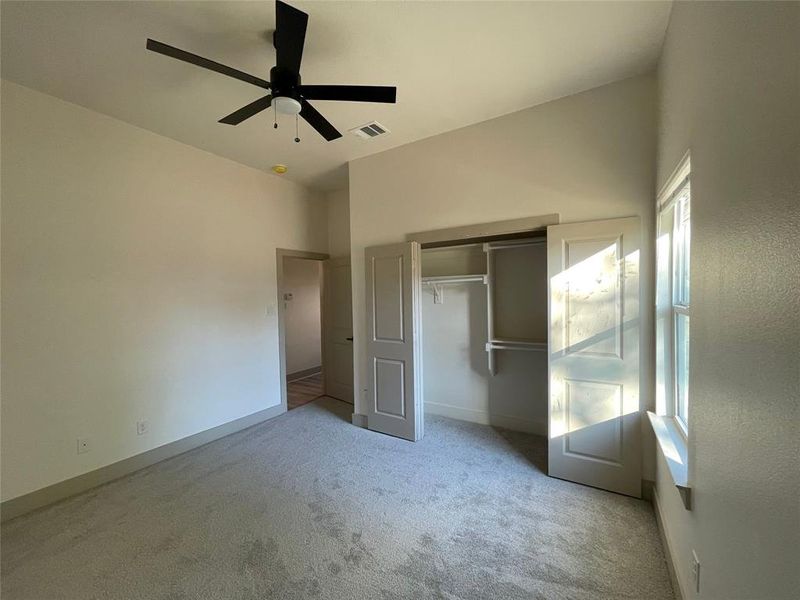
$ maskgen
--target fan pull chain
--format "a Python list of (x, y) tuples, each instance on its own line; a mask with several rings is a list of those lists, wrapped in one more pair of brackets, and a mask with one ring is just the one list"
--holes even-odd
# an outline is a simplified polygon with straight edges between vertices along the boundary
[(294, 115), (296, 116), (296, 136), (294, 140), (296, 143), (300, 143), (299, 132), (299, 119), (298, 115)]
[(277, 129), (278, 127), (277, 120), (277, 116), (276, 107), (274, 103), (272, 105), (273, 109), (274, 123), (274, 129)]

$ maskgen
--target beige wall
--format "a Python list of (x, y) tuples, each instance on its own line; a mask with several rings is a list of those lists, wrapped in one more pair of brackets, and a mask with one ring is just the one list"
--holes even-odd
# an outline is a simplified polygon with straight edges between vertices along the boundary
[(286, 349), (286, 370), (287, 376), (310, 369), (321, 368), (322, 363), (321, 346), (321, 277), (322, 261), (298, 258), (283, 257), (283, 294), (292, 293), (292, 299), (284, 302), (285, 343)]
[[(280, 403), (275, 247), (326, 251), (324, 212), (309, 193), (297, 185), (6, 81), (2, 82), (2, 497), (3, 501)], [(91, 452), (76, 454), (77, 437), (90, 437)], [(136, 436), (136, 420), (149, 420), (149, 434)]]
[[(692, 294), (689, 465), (694, 504), (691, 512), (684, 509), (661, 457), (658, 462), (657, 496), (685, 597), (719, 600), (746, 599), (780, 600), (800, 597), (800, 422), (798, 412), (800, 388), (800, 233), (800, 3), (688, 3), (674, 4), (660, 66), (658, 180), (662, 185), (688, 149), (692, 154)], [(701, 563), (701, 594), (694, 594), (689, 567), (693, 548)]]
[[(649, 267), (652, 261), (655, 173), (655, 77), (643, 76), (619, 82), (354, 161), (349, 167), (356, 359), (356, 412), (366, 412), (363, 401), (366, 382), (364, 275), (364, 247), (403, 241), (406, 233), (559, 212), (563, 222), (641, 215), (645, 234), (641, 265)], [(644, 355), (641, 385), (647, 404), (652, 403), (652, 354)], [(647, 288), (641, 302), (652, 305), (651, 269), (642, 269)], [(643, 348), (652, 348), (652, 323), (643, 322)]]
[(350, 218), (349, 195), (348, 189), (341, 190), (330, 192), (326, 195), (326, 199), (328, 219), (328, 254), (333, 258), (345, 257), (350, 255)]

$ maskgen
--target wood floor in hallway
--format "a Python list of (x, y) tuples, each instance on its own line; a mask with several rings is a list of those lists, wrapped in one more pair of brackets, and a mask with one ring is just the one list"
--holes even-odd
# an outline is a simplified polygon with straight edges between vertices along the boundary
[(324, 392), (323, 387), (322, 373), (320, 373), (298, 380), (287, 383), (287, 399), (288, 411), (308, 403), (323, 395)]

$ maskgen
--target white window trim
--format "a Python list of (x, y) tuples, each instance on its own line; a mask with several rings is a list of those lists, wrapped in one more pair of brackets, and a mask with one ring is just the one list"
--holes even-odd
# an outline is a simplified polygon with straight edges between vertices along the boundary
[[(672, 247), (670, 255), (670, 268), (669, 289), (670, 302), (669, 311), (671, 324), (670, 331), (670, 373), (672, 377), (671, 396), (668, 408), (684, 438), (688, 437), (688, 422), (680, 412), (679, 386), (677, 377), (678, 367), (678, 315), (685, 315), (691, 322), (691, 302), (683, 303), (678, 297), (681, 293), (678, 289), (678, 278), (676, 277), (675, 260), (679, 253), (679, 249), (683, 240), (675, 237), (676, 232), (683, 223), (679, 223), (684, 216), (676, 204), (677, 200), (683, 196), (683, 192), (690, 183), (690, 174), (675, 187), (667, 206), (672, 206)], [(681, 259), (685, 261), (686, 257), (681, 254)], [(691, 191), (689, 201), (691, 204)]]
[(690, 153), (688, 151), (683, 157), (675, 170), (670, 176), (662, 187), (657, 196), (657, 211), (659, 212), (668, 206), (668, 203), (673, 200), (676, 193), (683, 185), (684, 181), (688, 179), (691, 171)]
[(685, 438), (680, 431), (675, 419), (648, 411), (648, 415), (660, 450), (663, 456), (672, 479), (681, 496), (684, 506), (687, 510), (691, 510), (691, 487), (689, 483), (688, 460), (688, 447)]
[[(688, 433), (688, 425), (677, 415), (677, 382), (675, 378), (675, 342), (676, 334), (674, 313), (690, 315), (690, 306), (684, 306), (675, 302), (674, 275), (675, 241), (671, 236), (671, 249), (669, 254), (668, 275), (670, 306), (670, 332), (668, 342), (668, 352), (670, 359), (670, 367), (665, 375), (672, 396), (666, 404), (666, 416), (673, 418), (685, 439)], [(657, 234), (661, 227), (661, 217), (668, 209), (673, 208), (673, 221), (672, 232), (674, 232), (677, 215), (674, 210), (675, 203), (686, 184), (690, 182), (691, 165), (689, 151), (683, 157), (678, 166), (662, 188), (657, 199)]]
[(675, 341), (677, 337), (677, 321), (674, 317), (675, 314), (682, 314), (690, 317), (691, 323), (690, 308), (679, 304), (673, 304), (671, 308), (673, 315), (671, 337), (670, 341), (672, 362), (670, 371), (672, 380), (672, 398), (669, 407), (670, 412), (685, 440), (688, 438), (688, 424), (684, 418), (678, 413), (678, 383), (675, 377), (677, 367), (676, 348)]
[[(664, 414), (648, 413), (658, 444), (673, 480), (688, 511), (691, 507), (691, 488), (689, 484), (688, 453), (688, 434), (687, 425), (677, 414), (677, 394), (675, 376), (675, 312), (690, 315), (690, 306), (685, 307), (675, 302), (673, 294), (673, 271), (674, 247), (670, 249), (668, 269), (669, 277), (670, 319), (670, 332), (667, 346), (664, 350), (670, 357), (669, 367), (664, 374), (665, 387), (671, 390), (671, 398), (667, 401)], [(672, 206), (679, 194), (690, 180), (691, 166), (689, 151), (682, 159), (657, 196), (656, 209), (657, 214), (656, 225), (656, 238), (661, 230), (662, 214)]]

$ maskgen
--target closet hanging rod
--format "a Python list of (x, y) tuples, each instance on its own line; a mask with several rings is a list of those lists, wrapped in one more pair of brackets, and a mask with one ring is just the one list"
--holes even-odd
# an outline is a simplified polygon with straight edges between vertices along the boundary
[(443, 276), (431, 276), (422, 278), (422, 283), (431, 285), (454, 284), (474, 282), (487, 283), (487, 275), (483, 274), (479, 274), (475, 275), (465, 275)]
[(486, 343), (486, 351), (489, 352), (493, 350), (505, 350), (528, 351), (547, 351), (547, 342), (533, 342), (511, 341), (502, 341), (496, 340)]

